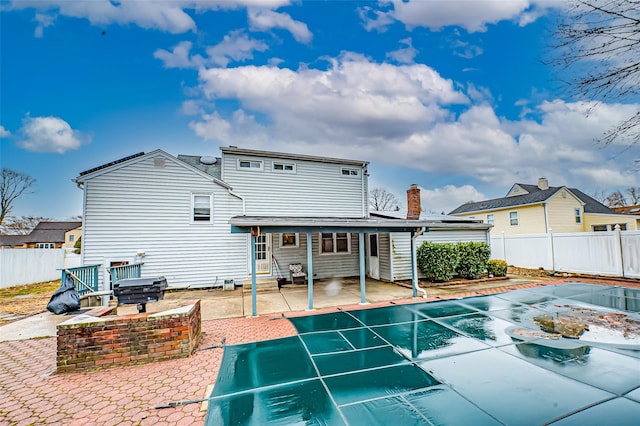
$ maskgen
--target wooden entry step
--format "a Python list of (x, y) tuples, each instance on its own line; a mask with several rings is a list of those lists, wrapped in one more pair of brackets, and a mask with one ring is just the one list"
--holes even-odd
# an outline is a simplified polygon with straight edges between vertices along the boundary
[[(256, 281), (256, 292), (275, 291), (279, 291), (278, 282), (275, 278), (258, 278)], [(252, 288), (252, 279), (248, 279), (243, 282), (243, 292), (251, 292)]]

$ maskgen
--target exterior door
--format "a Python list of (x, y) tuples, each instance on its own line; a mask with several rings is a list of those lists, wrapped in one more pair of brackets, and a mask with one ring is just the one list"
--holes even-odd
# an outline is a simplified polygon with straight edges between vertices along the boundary
[(378, 245), (378, 234), (369, 234), (368, 239), (368, 275), (372, 278), (378, 280), (380, 277), (379, 268)]
[[(271, 234), (260, 234), (256, 239), (256, 267), (257, 275), (269, 275), (271, 272), (272, 257), (271, 246)], [(249, 262), (251, 258), (251, 254), (249, 252)]]

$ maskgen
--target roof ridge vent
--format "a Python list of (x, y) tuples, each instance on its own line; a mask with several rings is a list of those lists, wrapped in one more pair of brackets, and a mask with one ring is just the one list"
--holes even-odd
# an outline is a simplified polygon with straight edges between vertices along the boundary
[(205, 165), (212, 165), (216, 163), (217, 161), (218, 160), (214, 157), (212, 156), (201, 156), (199, 162)]

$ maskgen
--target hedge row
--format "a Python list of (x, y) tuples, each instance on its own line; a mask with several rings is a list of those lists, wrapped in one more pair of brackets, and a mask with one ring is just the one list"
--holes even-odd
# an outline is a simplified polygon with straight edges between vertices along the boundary
[[(419, 268), (428, 279), (434, 282), (441, 282), (449, 280), (456, 274), (463, 278), (473, 279), (477, 278), (487, 270), (490, 254), (490, 248), (485, 242), (460, 242), (456, 244), (448, 243), (434, 243), (426, 241), (417, 249), (417, 264)], [(494, 273), (495, 276), (500, 276)]]

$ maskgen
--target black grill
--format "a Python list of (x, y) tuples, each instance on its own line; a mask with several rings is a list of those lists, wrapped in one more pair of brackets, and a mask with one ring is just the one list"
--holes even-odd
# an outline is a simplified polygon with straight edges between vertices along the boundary
[(152, 278), (139, 278), (121, 279), (114, 284), (114, 295), (118, 300), (118, 304), (137, 304), (138, 312), (146, 312), (146, 303), (158, 301), (164, 299), (164, 292), (167, 286), (166, 277), (156, 277)]

